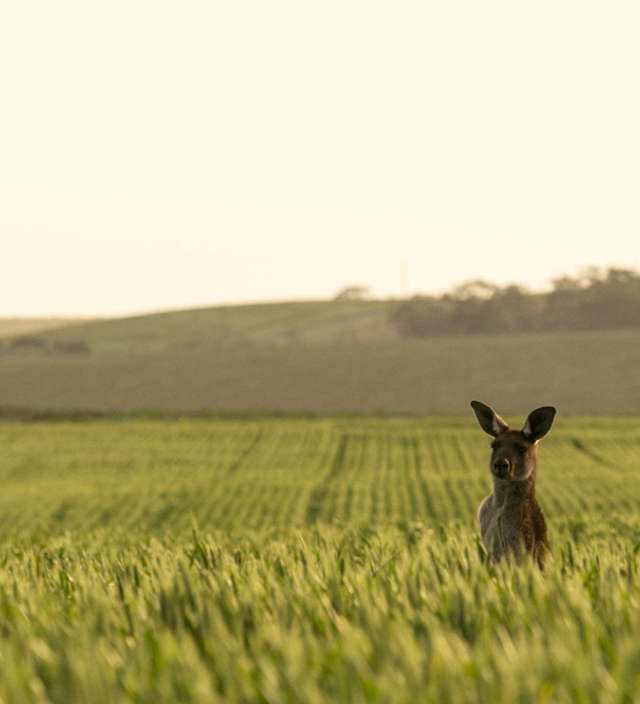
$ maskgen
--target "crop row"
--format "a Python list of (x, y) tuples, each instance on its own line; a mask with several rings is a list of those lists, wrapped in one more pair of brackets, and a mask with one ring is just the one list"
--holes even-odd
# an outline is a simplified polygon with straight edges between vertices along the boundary
[[(211, 420), (100, 422), (0, 426), (0, 482), (0, 526), (5, 534), (48, 534), (69, 529), (91, 530), (102, 526), (125, 531), (158, 532), (189, 530), (194, 520), (205, 530), (259, 531), (319, 524), (390, 524), (400, 521), (442, 522), (455, 519), (472, 524), (478, 503), (489, 490), (488, 440), (472, 421), (417, 420), (303, 419), (232, 422)], [(566, 421), (541, 443), (538, 497), (548, 517), (580, 519), (592, 514), (632, 513), (640, 509), (640, 436), (633, 425), (604, 421), (599, 424)]]

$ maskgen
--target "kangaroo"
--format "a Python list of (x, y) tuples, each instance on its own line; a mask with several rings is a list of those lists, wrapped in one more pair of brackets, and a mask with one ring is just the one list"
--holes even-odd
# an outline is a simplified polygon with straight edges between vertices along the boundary
[(472, 401), (471, 405), (482, 429), (494, 439), (491, 445), (490, 469), (493, 479), (493, 490), (481, 503), (478, 513), (481, 537), (485, 547), (496, 562), (502, 558), (519, 560), (523, 550), (531, 556), (542, 570), (546, 553), (550, 550), (547, 538), (546, 522), (535, 496), (535, 488), (537, 468), (536, 443), (550, 430), (556, 411), (554, 407), (544, 406), (531, 412), (521, 430), (512, 430), (504, 420), (490, 407), (478, 401)]

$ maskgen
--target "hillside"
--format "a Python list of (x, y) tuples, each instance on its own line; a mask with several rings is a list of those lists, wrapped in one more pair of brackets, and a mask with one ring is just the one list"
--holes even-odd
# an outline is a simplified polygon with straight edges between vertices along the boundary
[(311, 301), (225, 306), (173, 311), (104, 320), (93, 320), (48, 330), (43, 339), (57, 342), (86, 341), (95, 352), (122, 351), (148, 352), (173, 346), (196, 345), (203, 343), (219, 345), (250, 343), (268, 346), (279, 346), (296, 342), (332, 341), (335, 337), (358, 339), (379, 339), (397, 334), (387, 321), (387, 314), (391, 303), (384, 301)]
[(39, 332), (29, 344), (15, 346), (15, 339), (5, 339), (0, 346), (0, 405), (56, 409), (214, 411), (354, 412), (369, 411), (408, 413), (441, 412), (466, 415), (470, 398), (481, 398), (510, 414), (538, 404), (553, 403), (565, 414), (640, 414), (640, 381), (633, 371), (640, 366), (640, 331), (589, 331), (443, 337), (418, 339), (400, 337), (386, 321), (390, 302), (309, 302), (221, 307), (88, 322)]
[(55, 329), (86, 322), (79, 319), (65, 318), (53, 318), (0, 318), (0, 338), (12, 337), (14, 336), (38, 333), (44, 330)]

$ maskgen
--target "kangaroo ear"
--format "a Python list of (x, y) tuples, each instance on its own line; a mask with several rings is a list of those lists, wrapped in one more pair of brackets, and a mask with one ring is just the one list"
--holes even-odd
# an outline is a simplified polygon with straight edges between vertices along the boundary
[(556, 408), (549, 406), (544, 406), (532, 411), (529, 415), (522, 430), (522, 432), (530, 442), (535, 442), (547, 434), (551, 427), (556, 413)]
[(471, 405), (479, 423), (483, 430), (488, 434), (494, 437), (507, 430), (509, 426), (492, 408), (481, 402), (477, 401), (471, 401)]

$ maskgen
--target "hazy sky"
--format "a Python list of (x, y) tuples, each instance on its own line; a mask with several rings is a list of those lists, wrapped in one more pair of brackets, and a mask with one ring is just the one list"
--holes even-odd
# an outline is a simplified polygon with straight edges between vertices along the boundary
[(407, 262), (409, 291), (438, 291), (469, 277), (543, 285), (550, 277), (592, 264), (640, 266), (640, 8), (636, 0), (515, 2), (511, 0), (374, 1), (234, 0), (201, 2), (28, 0), (3, 4), (0, 15), (0, 233), (2, 248), (0, 315), (59, 313), (116, 313), (230, 301), (329, 296), (346, 283), (369, 284), (377, 295), (401, 294), (403, 262)]

